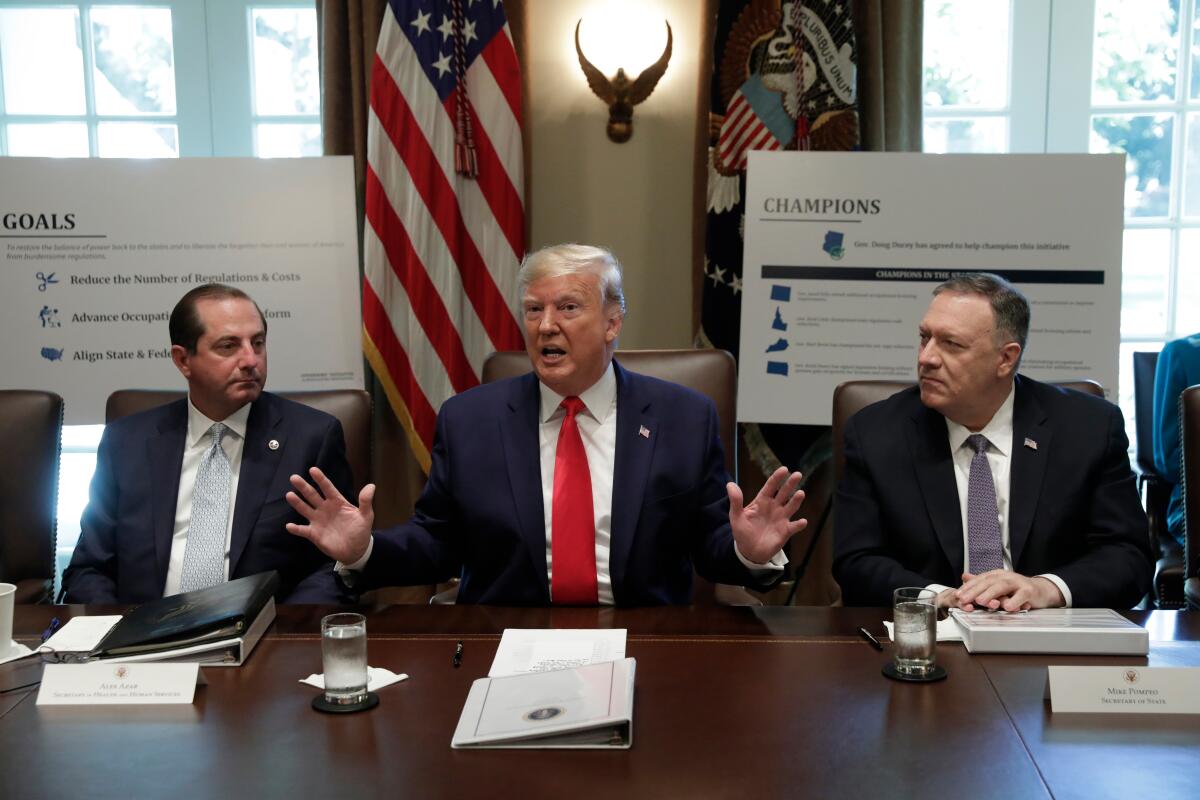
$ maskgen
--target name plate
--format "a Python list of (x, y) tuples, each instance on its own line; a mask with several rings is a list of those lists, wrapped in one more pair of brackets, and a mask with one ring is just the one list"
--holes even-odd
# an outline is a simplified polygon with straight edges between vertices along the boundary
[(1048, 677), (1052, 711), (1082, 713), (1127, 713), (1200, 714), (1200, 668), (1093, 666), (1048, 666)]
[(96, 662), (85, 664), (51, 664), (45, 666), (37, 702), (38, 705), (144, 705), (189, 704), (193, 702), (196, 685), (200, 680), (198, 663), (137, 663)]

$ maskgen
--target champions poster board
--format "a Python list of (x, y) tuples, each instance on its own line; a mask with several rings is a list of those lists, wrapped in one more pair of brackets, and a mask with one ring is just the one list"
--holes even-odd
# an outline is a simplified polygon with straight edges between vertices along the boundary
[(1031, 329), (1019, 371), (1039, 380), (1093, 379), (1101, 383), (1110, 397), (1116, 397), (1119, 354), (1124, 155), (957, 155), (753, 151), (749, 155), (739, 370), (738, 415), (740, 421), (829, 425), (832, 397), (836, 385), (849, 380), (916, 380), (920, 322), (937, 284), (961, 272), (988, 271), (1007, 277), (1029, 298), (1032, 308)]
[(64, 396), (67, 424), (101, 423), (108, 394), (123, 388), (182, 389), (187, 385), (171, 362), (167, 317), (181, 296), (196, 285), (215, 281), (239, 287), (257, 301), (268, 323), (268, 390), (311, 390), (362, 387), (361, 318), (352, 162), (349, 157), (292, 159), (212, 158), (165, 160), (0, 158), (0, 349), (0, 388), (44, 389)]

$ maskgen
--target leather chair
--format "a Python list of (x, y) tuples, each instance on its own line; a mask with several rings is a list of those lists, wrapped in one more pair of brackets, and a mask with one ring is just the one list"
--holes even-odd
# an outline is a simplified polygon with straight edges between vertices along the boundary
[(1167, 512), (1172, 486), (1159, 474), (1154, 461), (1154, 385), (1158, 352), (1147, 351), (1132, 353), (1134, 396), (1136, 464), (1139, 490), (1148, 519), (1151, 549), (1157, 559), (1154, 580), (1154, 599), (1157, 606), (1163, 609), (1176, 609), (1184, 607), (1183, 581), (1183, 549), (1167, 529)]
[[(678, 349), (674, 350), (639, 350), (617, 351), (615, 358), (629, 370), (665, 380), (691, 388), (709, 397), (716, 405), (719, 422), (719, 435), (724, 449), (726, 469), (736, 482), (737, 476), (736, 451), (736, 363), (731, 354), (723, 350)], [(492, 352), (484, 363), (481, 382), (487, 383), (528, 373), (532, 368), (528, 354), (523, 351)]]
[[(721, 350), (679, 349), (675, 350), (641, 350), (617, 351), (615, 358), (625, 367), (633, 371), (680, 384), (698, 391), (712, 399), (718, 411), (719, 433), (724, 451), (726, 469), (736, 482), (737, 476), (736, 449), (736, 363), (731, 354)], [(741, 587), (710, 583), (696, 575), (694, 579), (693, 600), (694, 604), (747, 605), (760, 606), (762, 602)], [(487, 383), (528, 373), (533, 367), (525, 351), (492, 352), (484, 363), (481, 382)], [(430, 600), (431, 604), (447, 604), (455, 602), (457, 585), (437, 593)]]
[(0, 471), (0, 581), (16, 584), (15, 603), (33, 603), (47, 601), (52, 597), (55, 569), (57, 502), (62, 423), (64, 403), (59, 395), (44, 391), (0, 390), (0, 439), (6, 450), (6, 469)]
[[(338, 389), (333, 390), (278, 392), (280, 396), (330, 414), (341, 422), (346, 442), (346, 454), (355, 483), (353, 501), (357, 501), (357, 492), (371, 480), (371, 396), (364, 390)], [(120, 418), (183, 398), (187, 394), (182, 391), (152, 390), (118, 390), (110, 395), (106, 404), (106, 422), (110, 423)]]
[(1200, 492), (1196, 486), (1200, 479), (1192, 480), (1193, 476), (1200, 475), (1200, 386), (1192, 386), (1182, 392), (1179, 403), (1182, 446), (1182, 478), (1185, 524), (1184, 563), (1186, 567), (1184, 578), (1184, 594), (1189, 608), (1200, 610)]

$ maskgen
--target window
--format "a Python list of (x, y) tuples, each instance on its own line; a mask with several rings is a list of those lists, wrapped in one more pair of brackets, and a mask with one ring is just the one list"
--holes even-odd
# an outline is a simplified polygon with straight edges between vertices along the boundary
[(85, 157), (312, 156), (321, 155), (316, 20), (314, 3), (292, 0), (126, 0), (122, 2), (63, 2), (59, 0), (0, 0), (0, 155)]
[[(201, 156), (311, 157), (321, 154), (316, 21), (312, 0), (129, 0), (114, 2), (72, 2), (60, 0), (0, 0), (0, 156), (99, 157), (151, 158)], [(75, 548), (103, 425), (65, 427), (59, 485), (57, 563), (59, 576)]]
[(1126, 166), (1119, 399), (1133, 442), (1132, 351), (1161, 349), (1164, 342), (1200, 330), (1200, 271), (1192, 266), (1200, 260), (1200, 53), (1199, 0), (1032, 0), (980, 3), (972, 0), (927, 0), (925, 7), (924, 149), (934, 152), (1125, 152)]

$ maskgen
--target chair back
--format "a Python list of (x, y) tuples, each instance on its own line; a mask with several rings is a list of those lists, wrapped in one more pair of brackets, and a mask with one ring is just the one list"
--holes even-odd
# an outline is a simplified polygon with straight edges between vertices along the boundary
[[(371, 402), (369, 393), (363, 390), (347, 389), (310, 391), (278, 392), (281, 397), (330, 414), (341, 422), (346, 442), (346, 456), (353, 475), (355, 496), (362, 486), (371, 481)], [(106, 404), (106, 422), (110, 423), (123, 417), (163, 405), (185, 397), (187, 392), (179, 391), (129, 389), (112, 392)]]
[(1157, 476), (1157, 470), (1154, 464), (1153, 446), (1154, 426), (1153, 404), (1155, 373), (1159, 352), (1133, 352), (1133, 374), (1135, 430), (1136, 464), (1141, 475)]
[[(719, 424), (719, 433), (724, 451), (726, 467), (733, 480), (737, 481), (736, 442), (736, 363), (731, 354), (721, 350), (681, 349), (616, 351), (615, 358), (623, 366), (635, 372), (680, 384), (708, 396), (716, 405)], [(523, 351), (504, 351), (490, 354), (483, 367), (482, 382), (487, 383), (528, 373), (532, 368), (528, 354)]]
[(55, 569), (57, 502), (62, 423), (64, 403), (59, 395), (44, 391), (0, 390), (0, 439), (6, 451), (6, 468), (0, 471), (0, 581), (16, 584), (15, 601), (21, 603), (42, 602), (52, 598)]
[(1191, 386), (1182, 392), (1179, 402), (1180, 423), (1183, 457), (1181, 476), (1185, 525), (1184, 556), (1185, 580), (1200, 576), (1200, 484), (1200, 479), (1192, 480), (1191, 476), (1199, 474), (1200, 466), (1200, 386)]
[[(916, 384), (912, 382), (868, 380), (862, 381), (850, 381), (839, 384), (834, 390), (833, 399), (832, 437), (836, 479), (839, 483), (844, 471), (843, 433), (845, 425), (854, 414), (867, 406), (885, 399)], [(1098, 382), (1091, 380), (1057, 382), (1053, 385), (1094, 395), (1103, 398), (1104, 390)]]

